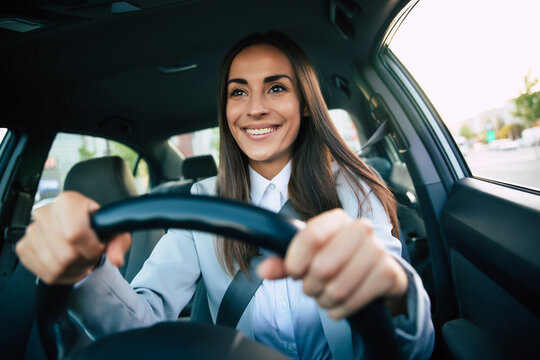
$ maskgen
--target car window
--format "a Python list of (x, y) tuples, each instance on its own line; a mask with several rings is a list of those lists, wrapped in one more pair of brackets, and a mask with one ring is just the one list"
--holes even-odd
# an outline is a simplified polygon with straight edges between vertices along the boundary
[(79, 162), (90, 159), (104, 156), (117, 155), (124, 159), (128, 165), (134, 172), (138, 193), (141, 194), (146, 193), (149, 187), (149, 178), (148, 167), (143, 158), (139, 159), (139, 154), (129, 147), (118, 142), (98, 137), (63, 133), (59, 133), (56, 137), (50, 150), (39, 182), (35, 200), (35, 207), (38, 207), (54, 200), (62, 190), (65, 177), (72, 166)]
[(346, 110), (340, 109), (332, 109), (329, 111), (332, 119), (338, 131), (343, 138), (347, 144), (355, 153), (359, 152), (361, 147), (358, 135), (357, 129), (349, 114)]
[(6, 128), (0, 128), (0, 173), (2, 173), (2, 175), (5, 170), (5, 167), (9, 157), (9, 151), (7, 150), (10, 136), (10, 131)]
[(189, 133), (172, 136), (169, 140), (170, 142), (184, 157), (189, 157), (199, 155), (204, 155), (211, 154), (214, 158), (217, 164), (219, 160), (219, 127), (214, 127)]
[(537, 45), (540, 32), (537, 19), (540, 9), (540, 2), (533, 0), (515, 0), (510, 7), (504, 1), (482, 0), (473, 1), (463, 0), (448, 1), (438, 0), (420, 0), (400, 26), (389, 45), (391, 50), (409, 71), (436, 109), (449, 130), (474, 176), (532, 188), (540, 190), (540, 82), (540, 49)]
[[(210, 154), (213, 156), (217, 165), (219, 160), (219, 127), (207, 129), (184, 134), (176, 135), (169, 139), (170, 143), (185, 157)], [(341, 135), (349, 146), (357, 153), (360, 149), (360, 145), (356, 128), (348, 112), (342, 109), (330, 109), (330, 115)]]
[(2, 143), (7, 133), (7, 129), (5, 128), (0, 128), (0, 143)]

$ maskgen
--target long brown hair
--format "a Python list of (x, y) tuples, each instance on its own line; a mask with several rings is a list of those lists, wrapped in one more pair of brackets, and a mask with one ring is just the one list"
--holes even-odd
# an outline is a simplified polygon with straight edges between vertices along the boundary
[[(291, 39), (279, 32), (273, 31), (267, 33), (250, 35), (234, 45), (224, 58), (220, 71), (219, 86), (219, 98), (220, 158), (216, 192), (222, 197), (249, 202), (250, 184), (247, 158), (236, 143), (229, 128), (226, 116), (227, 96), (227, 84), (230, 66), (238, 53), (249, 46), (263, 44), (274, 46), (286, 55), (291, 64), (298, 83), (301, 103), (300, 109), (307, 109), (308, 116), (302, 117), (300, 130), (293, 147), (291, 178), (288, 185), (290, 203), (299, 215), (306, 220), (328, 210), (341, 207), (331, 163), (335, 161), (351, 187), (361, 192), (356, 194), (361, 213), (370, 208), (367, 194), (360, 181), (366, 183), (381, 202), (392, 223), (395, 236), (399, 236), (398, 231), (395, 199), (392, 194), (367, 165), (351, 151), (338, 133), (330, 117), (327, 106), (323, 98), (314, 68), (301, 48)], [(217, 247), (219, 259), (230, 274), (234, 274), (235, 264), (246, 274), (250, 259), (258, 254), (258, 248), (240, 242), (219, 238)]]

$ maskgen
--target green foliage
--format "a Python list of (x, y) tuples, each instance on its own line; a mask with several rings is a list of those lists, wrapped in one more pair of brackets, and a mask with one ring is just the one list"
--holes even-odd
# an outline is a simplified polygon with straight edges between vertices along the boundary
[(138, 156), (138, 154), (128, 147), (122, 144), (113, 141), (109, 141), (110, 155), (115, 155), (123, 158), (126, 162), (130, 170), (134, 169)]
[(83, 143), (78, 149), (79, 157), (79, 161), (82, 161), (94, 158), (96, 155), (96, 151), (91, 151), (87, 148), (85, 143)]
[[(110, 152), (110, 155), (115, 155), (123, 158), (126, 162), (130, 170), (133, 171), (139, 156), (135, 151), (128, 147), (120, 143), (113, 141), (108, 141), (108, 148)], [(138, 165), (136, 175), (139, 176), (144, 176), (148, 174), (148, 168), (145, 161), (141, 160)]]
[(516, 109), (513, 115), (523, 120), (528, 126), (532, 126), (540, 117), (540, 91), (534, 91), (534, 87), (538, 84), (539, 80), (537, 78), (531, 79), (530, 70), (524, 78), (525, 88), (525, 92), (520, 94), (514, 101)]
[(464, 124), (461, 128), (459, 134), (461, 136), (465, 137), (466, 139), (470, 139), (474, 137), (475, 137), (476, 134), (473, 132), (467, 124)]
[(496, 132), (496, 135), (498, 139), (503, 139), (505, 138), (514, 139), (514, 140), (519, 138), (521, 133), (524, 129), (526, 127), (522, 124), (518, 123), (512, 123), (504, 126)]
[(217, 127), (211, 129), (211, 147), (214, 151), (214, 153), (219, 153), (219, 128)]

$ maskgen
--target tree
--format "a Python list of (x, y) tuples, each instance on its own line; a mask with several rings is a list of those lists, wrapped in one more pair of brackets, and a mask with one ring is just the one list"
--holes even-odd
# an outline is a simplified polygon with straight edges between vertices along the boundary
[(85, 137), (81, 135), (82, 141), (81, 147), (80, 145), (78, 149), (79, 157), (79, 161), (82, 161), (94, 158), (96, 155), (96, 150), (92, 151), (87, 148), (87, 142)]
[(127, 164), (129, 169), (132, 170), (134, 169), (136, 162), (138, 158), (138, 154), (130, 148), (120, 143), (111, 141), (107, 141), (110, 151), (110, 155), (116, 155), (122, 158)]
[(466, 123), (461, 128), (459, 134), (461, 136), (465, 137), (466, 139), (470, 139), (476, 136), (475, 135), (475, 134)]
[(526, 123), (527, 127), (532, 126), (540, 117), (540, 91), (535, 91), (533, 88), (537, 85), (539, 81), (537, 78), (531, 79), (531, 70), (524, 76), (525, 92), (520, 94), (517, 98), (513, 99), (516, 109), (513, 113), (514, 116), (520, 118)]
[(519, 123), (511, 123), (504, 126), (496, 132), (497, 138), (500, 139), (509, 138), (515, 140), (519, 138), (521, 133), (524, 129), (524, 125)]
[[(137, 162), (139, 158), (139, 154), (132, 149), (127, 146), (117, 142), (113, 141), (107, 141), (109, 150), (111, 155), (116, 155), (122, 158), (127, 163), (129, 170), (133, 171)], [(138, 163), (137, 176), (146, 176), (148, 173), (148, 169), (144, 160)]]

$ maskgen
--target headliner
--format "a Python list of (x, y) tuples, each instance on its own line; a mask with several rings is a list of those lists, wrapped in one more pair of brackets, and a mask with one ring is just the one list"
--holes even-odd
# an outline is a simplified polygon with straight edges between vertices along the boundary
[[(222, 0), (178, 1), (157, 0), (132, 3), (142, 7), (141, 11), (115, 15), (110, 15), (110, 2), (89, 0), (80, 5), (68, 5), (79, 1), (57, 1), (65, 5), (36, 1), (24, 9), (2, 5), (2, 14), (20, 14), (53, 24), (43, 29), (21, 34), (4, 31), (0, 33), (1, 75), (8, 92), (1, 122), (9, 123), (16, 113), (17, 126), (28, 127), (44, 122), (52, 129), (103, 133), (140, 143), (163, 139), (173, 134), (192, 131), (217, 125), (217, 74), (221, 58), (232, 45), (247, 34), (277, 29), (289, 35), (303, 47), (319, 71), (326, 99), (330, 107), (338, 105), (340, 96), (332, 85), (332, 74), (352, 79), (355, 64), (365, 62), (380, 37), (379, 30), (396, 7), (398, 0), (378, 1), (357, 1), (362, 10), (354, 19), (354, 37), (344, 40), (329, 19), (329, 6), (326, 0), (233, 1), (234, 7)], [(164, 75), (157, 68), (181, 63), (197, 64), (196, 69)]]

